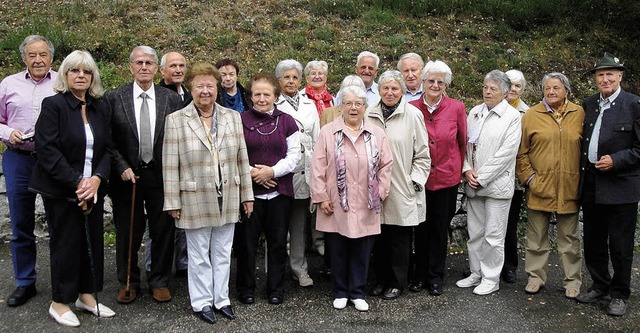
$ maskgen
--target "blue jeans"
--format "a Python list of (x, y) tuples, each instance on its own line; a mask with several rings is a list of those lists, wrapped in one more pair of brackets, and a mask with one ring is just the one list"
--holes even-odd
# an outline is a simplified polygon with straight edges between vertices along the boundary
[(36, 159), (33, 157), (10, 150), (6, 150), (2, 158), (2, 165), (5, 176), (6, 186), (6, 192), (9, 204), (12, 231), (11, 248), (14, 270), (14, 274), (17, 286), (27, 286), (35, 284), (36, 278), (35, 266), (36, 262), (36, 250), (34, 230), (35, 222), (35, 204), (36, 194), (29, 191), (28, 187)]

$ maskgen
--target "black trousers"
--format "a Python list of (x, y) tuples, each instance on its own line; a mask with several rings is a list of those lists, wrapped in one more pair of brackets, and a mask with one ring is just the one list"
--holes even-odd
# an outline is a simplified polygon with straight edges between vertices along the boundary
[(94, 206), (88, 217), (92, 256), (94, 265), (95, 282), (91, 274), (86, 237), (84, 219), (85, 218), (77, 204), (64, 200), (44, 198), (44, 204), (50, 229), (50, 254), (51, 276), (52, 300), (59, 303), (70, 303), (75, 301), (80, 293), (91, 293), (102, 290), (103, 286), (104, 257), (103, 226), (103, 200), (101, 199)]
[(167, 287), (171, 278), (173, 261), (175, 223), (169, 214), (163, 211), (164, 194), (162, 181), (155, 169), (138, 169), (139, 178), (136, 183), (135, 205), (133, 231), (130, 230), (130, 222), (132, 198), (132, 186), (130, 182), (118, 184), (118, 194), (112, 196), (114, 222), (116, 227), (116, 260), (118, 281), (122, 286), (126, 285), (130, 232), (134, 233), (131, 251), (131, 269), (130, 284), (132, 288), (140, 289), (140, 269), (138, 265), (138, 254), (147, 222), (151, 241), (151, 270), (147, 280), (149, 287), (154, 288)]
[[(590, 168), (586, 173), (583, 188), (583, 242), (585, 263), (593, 281), (592, 288), (609, 293), (612, 298), (628, 299), (630, 294), (630, 284), (633, 260), (634, 238), (635, 233), (638, 203), (616, 204), (596, 204), (594, 199), (595, 187), (595, 178), (598, 172)], [(613, 268), (613, 277), (609, 271), (609, 257)]]
[(451, 220), (455, 214), (458, 186), (459, 185), (434, 191), (425, 190), (427, 210), (427, 217), (426, 221), (418, 225), (415, 229), (416, 273), (414, 277), (416, 281), (423, 281), (429, 284), (435, 283), (442, 284), (443, 282), (448, 242), (448, 231)]
[(374, 263), (377, 283), (382, 285), (386, 288), (397, 288), (401, 289), (406, 288), (408, 277), (410, 249), (411, 235), (413, 227), (382, 224), (381, 229), (381, 234), (377, 236), (374, 248)]
[(284, 296), (284, 279), (287, 260), (287, 237), (290, 213), (293, 199), (282, 194), (269, 200), (255, 198), (254, 209), (250, 218), (241, 223), (237, 223), (235, 232), (237, 236), (235, 248), (237, 259), (237, 270), (236, 287), (239, 296), (254, 296), (256, 285), (256, 261), (258, 242), (261, 233), (264, 232), (267, 244), (267, 296)]
[(502, 271), (503, 273), (507, 271), (516, 271), (518, 266), (518, 255), (517, 250), (518, 240), (517, 235), (518, 227), (518, 223), (520, 219), (520, 213), (524, 191), (519, 190), (515, 190), (511, 203), (508, 219), (507, 229), (505, 239), (505, 259)]
[(367, 236), (359, 238), (349, 238), (337, 233), (327, 233), (325, 235), (325, 241), (328, 245), (326, 254), (330, 257), (331, 267), (331, 276), (334, 298), (364, 299), (364, 291), (366, 286), (371, 252), (376, 236)]

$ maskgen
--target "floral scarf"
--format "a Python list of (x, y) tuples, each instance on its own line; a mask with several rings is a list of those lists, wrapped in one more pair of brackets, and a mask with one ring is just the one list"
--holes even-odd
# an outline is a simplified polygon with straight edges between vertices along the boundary
[[(367, 154), (368, 172), (367, 176), (368, 180), (367, 203), (367, 207), (374, 210), (376, 213), (380, 213), (380, 206), (379, 185), (377, 177), (377, 173), (379, 168), (379, 160), (380, 158), (375, 136), (365, 130), (363, 132), (366, 150)], [(346, 170), (346, 163), (344, 155), (344, 144), (346, 136), (341, 129), (335, 133), (336, 144), (335, 153), (335, 160), (337, 179), (337, 183), (340, 205), (345, 212), (349, 211), (347, 195)]]
[(333, 98), (329, 93), (326, 84), (323, 88), (323, 91), (320, 93), (315, 92), (308, 84), (305, 89), (306, 96), (313, 100), (316, 106), (319, 116), (321, 116), (324, 109), (332, 106)]
[(287, 102), (293, 107), (295, 111), (298, 111), (299, 105), (300, 94), (298, 93), (297, 92), (294, 96), (290, 96), (288, 95), (283, 93), (282, 95)]

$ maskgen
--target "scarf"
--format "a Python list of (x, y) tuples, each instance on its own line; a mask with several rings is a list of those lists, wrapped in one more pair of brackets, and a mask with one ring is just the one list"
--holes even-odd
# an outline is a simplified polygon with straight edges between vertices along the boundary
[(282, 95), (287, 102), (293, 107), (295, 111), (298, 111), (299, 105), (299, 101), (300, 97), (299, 93), (297, 93), (293, 96), (289, 96), (289, 95), (283, 93)]
[(517, 105), (518, 106), (520, 102), (520, 98), (516, 98), (515, 100), (509, 103), (511, 106), (517, 109)]
[[(375, 136), (365, 130), (363, 132), (367, 156), (368, 171), (367, 176), (368, 180), (367, 199), (367, 207), (374, 210), (376, 213), (380, 213), (380, 206), (379, 185), (377, 175), (379, 164), (379, 158), (380, 158)], [(349, 211), (347, 195), (346, 170), (346, 163), (344, 155), (344, 144), (346, 136), (341, 129), (335, 133), (336, 144), (335, 153), (335, 160), (337, 179), (337, 183), (340, 205), (345, 212)]]
[(380, 103), (383, 115), (385, 121), (389, 118), (398, 107), (400, 103), (400, 100), (396, 105), (392, 106), (387, 106), (383, 103)]
[(220, 88), (223, 89), (222, 93), (224, 101), (224, 106), (230, 108), (239, 112), (244, 112), (244, 107), (240, 91), (238, 90), (236, 94), (233, 96), (229, 95), (225, 90), (224, 92), (224, 88)]
[(306, 96), (313, 100), (316, 106), (319, 116), (321, 116), (324, 109), (332, 106), (333, 98), (329, 93), (326, 84), (323, 88), (322, 92), (318, 93), (313, 90), (308, 84), (305, 89)]

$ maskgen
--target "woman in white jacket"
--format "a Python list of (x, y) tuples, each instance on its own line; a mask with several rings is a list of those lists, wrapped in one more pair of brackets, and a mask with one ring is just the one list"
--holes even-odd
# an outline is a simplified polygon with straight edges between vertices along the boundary
[(483, 103), (474, 107), (467, 116), (468, 130), (468, 146), (463, 168), (463, 177), (466, 182), (465, 190), (468, 197), (467, 205), (469, 238), (468, 245), (469, 260), (471, 275), (457, 282), (457, 286), (462, 288), (475, 287), (473, 293), (480, 295), (486, 295), (499, 290), (499, 279), (504, 260), (504, 244), (510, 203), (514, 192), (514, 183), (515, 161), (521, 135), (521, 122), (519, 112), (508, 103), (506, 98), (511, 86), (508, 76), (499, 70), (493, 70), (485, 76), (483, 87)]

